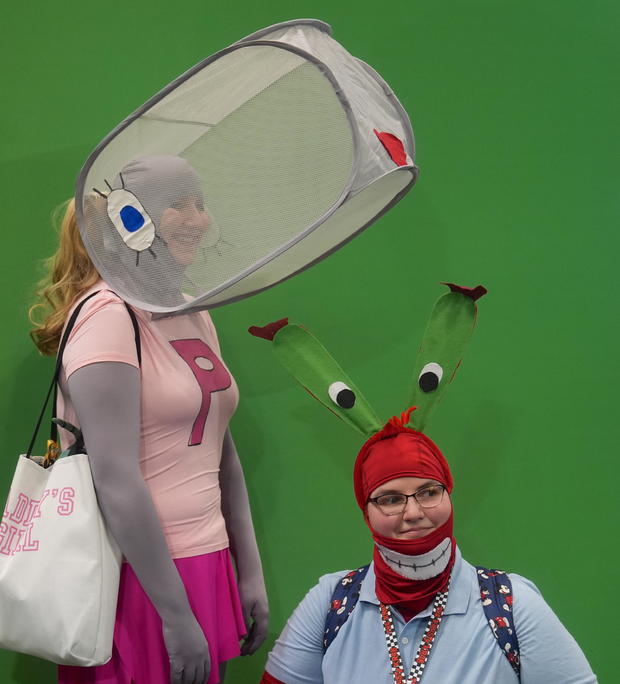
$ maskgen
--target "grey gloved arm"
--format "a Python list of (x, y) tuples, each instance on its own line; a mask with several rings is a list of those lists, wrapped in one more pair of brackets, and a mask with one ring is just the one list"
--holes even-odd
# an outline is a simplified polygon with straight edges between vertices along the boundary
[(176, 684), (204, 684), (209, 675), (210, 661), (207, 641), (190, 607), (185, 589), (168, 550), (156, 510), (139, 468), (140, 440), (140, 371), (131, 365), (117, 362), (99, 362), (82, 367), (68, 377), (67, 387), (83, 433), (101, 511), (121, 550), (162, 619), (164, 639), (171, 663), (171, 683)]
[(241, 649), (242, 656), (252, 654), (259, 648), (267, 636), (268, 616), (268, 603), (261, 562), (254, 531), (246, 486), (242, 468), (230, 431), (227, 430), (224, 438), (220, 471), (220, 484), (222, 495), (222, 509), (230, 541), (230, 548), (236, 564), (242, 608), (248, 632)]

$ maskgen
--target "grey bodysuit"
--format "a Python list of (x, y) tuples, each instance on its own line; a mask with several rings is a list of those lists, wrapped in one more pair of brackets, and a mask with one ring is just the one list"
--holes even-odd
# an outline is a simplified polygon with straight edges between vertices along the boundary
[[(81, 367), (68, 377), (67, 387), (84, 436), (101, 511), (121, 550), (162, 619), (164, 639), (171, 663), (171, 684), (204, 684), (211, 668), (206, 638), (191, 610), (183, 584), (170, 555), (152, 499), (139, 468), (140, 440), (140, 371), (131, 365), (117, 362), (98, 362)], [(249, 632), (242, 647), (242, 654), (251, 654), (261, 645), (267, 634), (268, 606), (261, 564), (256, 543), (243, 471), (231, 436), (228, 430), (224, 439), (220, 471), (220, 484), (222, 495), (222, 509), (237, 570), (241, 603)]]

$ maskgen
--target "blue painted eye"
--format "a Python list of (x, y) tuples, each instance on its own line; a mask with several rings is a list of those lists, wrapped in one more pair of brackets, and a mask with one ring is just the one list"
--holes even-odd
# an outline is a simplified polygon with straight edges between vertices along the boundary
[(140, 229), (145, 224), (145, 220), (140, 211), (130, 205), (125, 205), (120, 211), (120, 217), (126, 230), (131, 233)]
[(150, 248), (155, 238), (155, 227), (150, 216), (137, 197), (125, 188), (112, 190), (107, 197), (107, 213), (118, 234), (129, 248), (137, 252)]

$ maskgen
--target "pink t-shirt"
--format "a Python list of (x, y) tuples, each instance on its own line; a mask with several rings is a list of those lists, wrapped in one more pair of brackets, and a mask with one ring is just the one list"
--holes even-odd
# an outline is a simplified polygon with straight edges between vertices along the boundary
[[(153, 498), (172, 557), (183, 558), (228, 548), (228, 538), (220, 503), (219, 471), (223, 439), (230, 419), (238, 403), (238, 386), (221, 359), (217, 334), (207, 311), (154, 320), (150, 313), (134, 308), (139, 323), (142, 353), (141, 376), (141, 471)], [(77, 420), (70, 398), (66, 396), (66, 378), (83, 366), (99, 362), (122, 362), (138, 367), (133, 327), (124, 303), (101, 282), (86, 293), (102, 290), (85, 304), (72, 331), (64, 354), (58, 415), (77, 426)], [(67, 434), (61, 431), (63, 447), (68, 443)]]

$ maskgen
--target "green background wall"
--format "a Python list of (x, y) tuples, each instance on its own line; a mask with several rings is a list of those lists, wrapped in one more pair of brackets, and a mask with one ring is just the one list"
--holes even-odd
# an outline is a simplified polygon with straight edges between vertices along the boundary
[[(480, 302), (480, 324), (459, 378), (429, 430), (451, 462), (455, 476), (456, 536), (467, 559), (516, 571), (534, 580), (586, 653), (602, 682), (615, 682), (617, 546), (619, 323), (617, 296), (619, 150), (618, 146), (620, 9), (616, 0), (505, 0), (356, 2), (266, 0), (262, 3), (141, 0), (94, 3), (62, 1), (10, 3), (0, 18), (1, 93), (0, 166), (3, 212), (1, 285), (5, 298), (0, 352), (1, 412), (0, 498), (5, 499), (16, 455), (24, 449), (52, 365), (29, 344), (26, 312), (40, 259), (51, 252), (56, 242), (48, 220), (51, 209), (71, 194), (76, 173), (92, 148), (116, 123), (181, 72), (209, 54), (259, 28), (281, 20), (311, 16), (332, 23), (335, 37), (386, 77), (413, 119), (421, 177), (411, 194), (376, 225), (328, 260), (273, 290), (214, 312), (226, 359), (241, 385), (242, 399), (232, 427), (245, 468), (268, 585), (272, 617), (268, 643), (255, 657), (238, 660), (230, 668), (229, 684), (257, 682), (269, 648), (293, 607), (322, 573), (366, 563), (372, 547), (351, 493), (351, 468), (359, 441), (354, 433), (310, 400), (274, 362), (269, 345), (246, 334), (246, 326), (289, 315), (314, 330), (352, 375), (384, 418), (405, 409), (406, 387), (423, 325), (444, 280), (486, 285), (491, 293)], [(52, 665), (4, 651), (0, 652), (0, 684), (55, 682)]]

